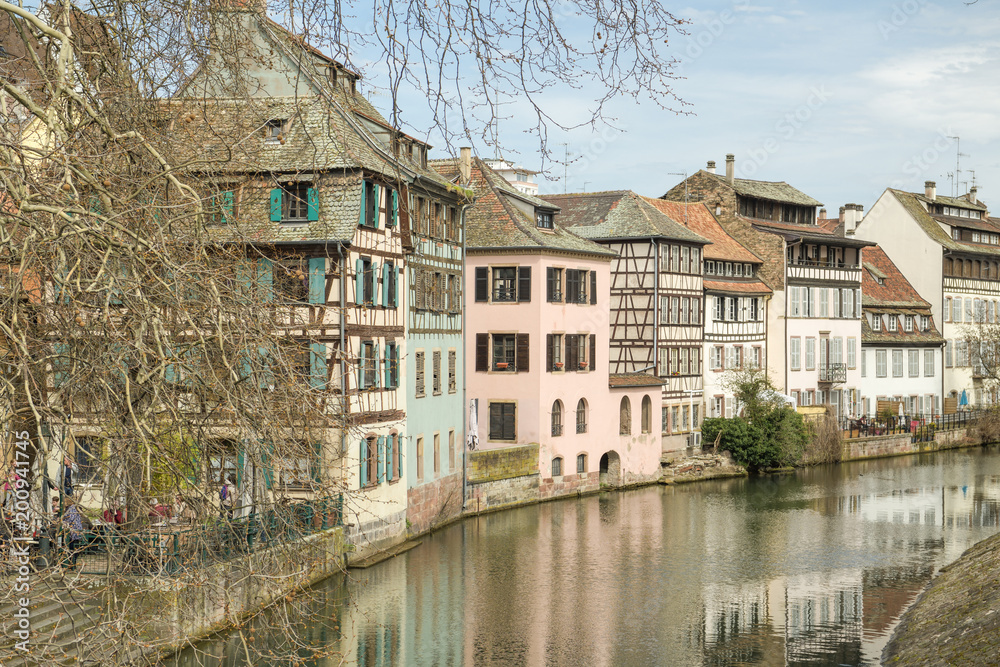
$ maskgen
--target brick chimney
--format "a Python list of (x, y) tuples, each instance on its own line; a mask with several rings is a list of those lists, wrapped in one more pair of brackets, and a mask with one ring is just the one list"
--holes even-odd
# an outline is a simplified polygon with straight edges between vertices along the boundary
[(459, 168), (461, 181), (463, 185), (468, 185), (471, 180), (471, 168), (472, 164), (471, 155), (471, 147), (461, 147), (460, 149)]
[(707, 164), (706, 171), (712, 174), (716, 174), (716, 163), (713, 159), (707, 162)]
[(819, 211), (818, 217), (821, 219), (826, 219), (827, 215), (827, 209), (822, 207)]
[(730, 184), (734, 184), (735, 176), (735, 158), (734, 154), (727, 154), (726, 159), (726, 179)]
[(969, 189), (969, 196), (968, 198), (971, 204), (978, 204), (977, 195), (978, 189), (975, 185)]
[(932, 201), (936, 201), (936, 182), (932, 181), (925, 181), (925, 196)]

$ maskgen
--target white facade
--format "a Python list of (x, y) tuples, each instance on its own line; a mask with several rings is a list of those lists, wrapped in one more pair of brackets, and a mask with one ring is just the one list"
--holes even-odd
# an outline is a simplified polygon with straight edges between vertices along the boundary
[(940, 414), (941, 407), (940, 382), (941, 349), (937, 347), (907, 347), (887, 345), (863, 346), (861, 353), (861, 414), (871, 416), (876, 414), (877, 400), (891, 400), (903, 402), (907, 413), (913, 415), (923, 415)]
[(704, 392), (707, 417), (732, 417), (737, 412), (732, 393), (722, 386), (726, 371), (747, 366), (758, 368), (768, 368), (766, 340), (767, 319), (766, 314), (768, 298), (764, 296), (745, 296), (738, 293), (707, 291), (704, 343)]

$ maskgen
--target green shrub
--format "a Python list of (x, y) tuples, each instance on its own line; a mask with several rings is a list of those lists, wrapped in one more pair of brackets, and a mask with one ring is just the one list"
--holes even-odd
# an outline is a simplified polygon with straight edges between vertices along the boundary
[(735, 462), (752, 470), (793, 465), (801, 461), (808, 438), (805, 422), (796, 411), (782, 407), (763, 412), (753, 424), (741, 418), (710, 418), (703, 421), (702, 428), (703, 443), (717, 443), (718, 451), (730, 451)]

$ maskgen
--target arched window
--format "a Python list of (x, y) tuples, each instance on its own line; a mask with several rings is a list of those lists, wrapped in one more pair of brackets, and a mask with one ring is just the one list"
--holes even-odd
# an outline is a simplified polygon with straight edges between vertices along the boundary
[(576, 433), (587, 433), (587, 405), (585, 399), (581, 398), (578, 403), (576, 411)]
[(563, 472), (562, 468), (563, 460), (561, 457), (557, 457), (552, 460), (551, 473), (552, 477), (562, 476)]
[(563, 405), (560, 400), (556, 400), (552, 405), (551, 420), (551, 436), (562, 436), (562, 429)]
[(629, 398), (626, 396), (622, 398), (620, 405), (620, 435), (631, 435), (631, 410)]
[(585, 453), (581, 453), (576, 457), (577, 465), (577, 474), (585, 474), (587, 471), (587, 456)]
[(651, 433), (651, 424), (652, 406), (650, 397), (646, 395), (642, 398), (641, 409), (641, 427), (642, 433)]

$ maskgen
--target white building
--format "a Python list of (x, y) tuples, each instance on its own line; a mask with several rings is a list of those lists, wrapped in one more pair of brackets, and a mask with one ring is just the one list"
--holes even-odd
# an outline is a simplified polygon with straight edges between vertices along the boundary
[(487, 165), (501, 176), (519, 192), (533, 196), (538, 196), (538, 184), (534, 182), (534, 176), (539, 172), (527, 169), (522, 166), (515, 165), (503, 159), (497, 158), (483, 160)]

